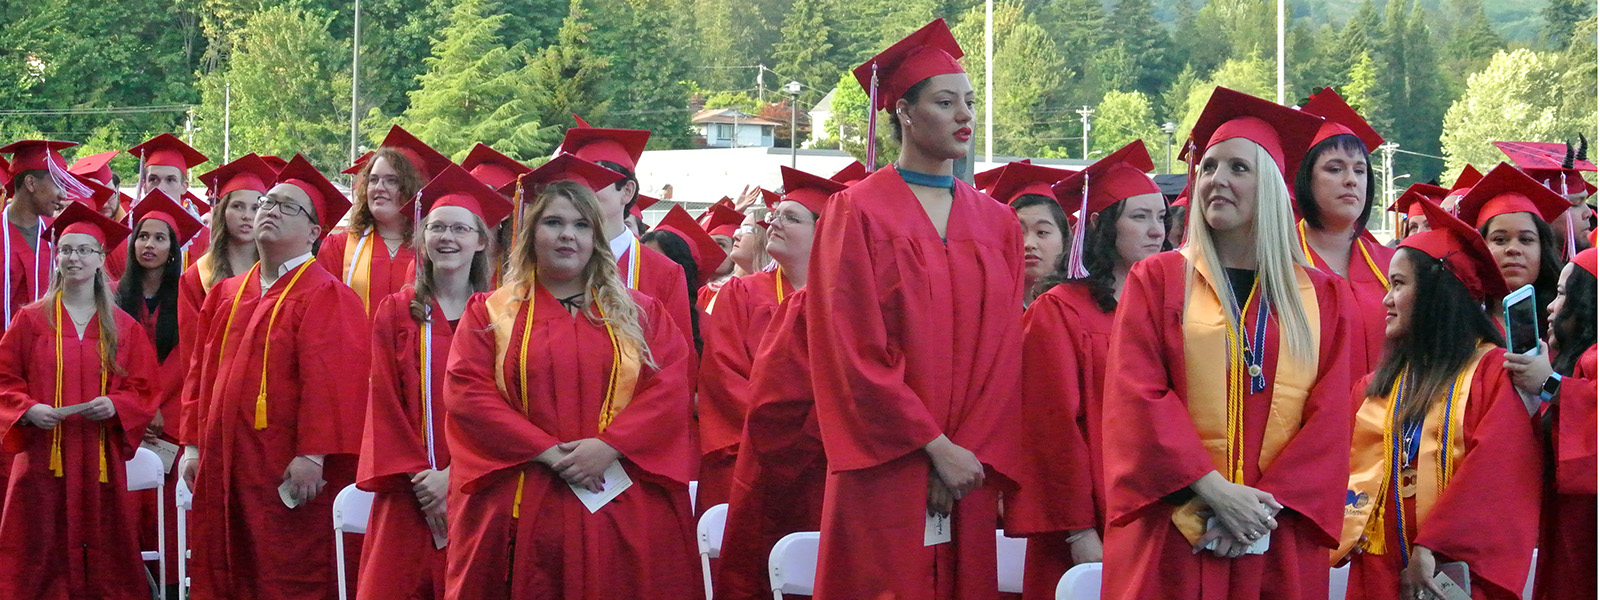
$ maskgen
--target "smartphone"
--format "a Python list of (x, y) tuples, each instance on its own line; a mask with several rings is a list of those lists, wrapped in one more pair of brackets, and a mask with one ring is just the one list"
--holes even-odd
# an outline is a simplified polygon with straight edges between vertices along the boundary
[(1526, 285), (1507, 295), (1504, 300), (1505, 324), (1509, 351), (1516, 354), (1530, 355), (1539, 353), (1539, 344), (1538, 315), (1536, 305), (1536, 299), (1532, 285)]
[(1445, 600), (1471, 600), (1470, 570), (1466, 562), (1452, 562), (1439, 565), (1434, 580), (1446, 593)]

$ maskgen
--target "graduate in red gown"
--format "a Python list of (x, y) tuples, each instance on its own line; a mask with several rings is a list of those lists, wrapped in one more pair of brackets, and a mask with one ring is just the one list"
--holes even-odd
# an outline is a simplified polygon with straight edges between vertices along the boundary
[[(1104, 597), (1111, 599), (1160, 598), (1327, 598), (1328, 552), (1338, 538), (1339, 494), (1349, 473), (1345, 448), (1350, 418), (1347, 338), (1353, 334), (1344, 304), (1350, 300), (1343, 284), (1307, 264), (1296, 238), (1286, 174), (1292, 174), (1320, 121), (1316, 117), (1224, 88), (1216, 88), (1191, 136), (1202, 144), (1190, 156), (1198, 162), (1187, 240), (1182, 251), (1157, 254), (1134, 265), (1123, 287), (1112, 330), (1102, 424), (1107, 529), (1104, 538)], [(1266, 546), (1265, 553), (1246, 553), (1257, 542)]]
[(1067, 250), (1068, 238), (1073, 235), (1072, 224), (1077, 221), (1059, 204), (1051, 191), (1051, 185), (1072, 175), (1070, 171), (1034, 165), (1026, 161), (1008, 163), (992, 176), (992, 186), (985, 191), (995, 199), (1013, 209), (1024, 233), (1024, 272), (1025, 302), (1029, 304), (1042, 292), (1038, 283), (1055, 272)]
[(7, 327), (22, 307), (42, 297), (49, 283), (53, 254), (44, 235), (47, 218), (52, 218), (66, 207), (68, 201), (66, 164), (58, 151), (78, 145), (71, 142), (24, 140), (0, 148), (0, 154), (11, 154), (10, 169), (5, 178), (5, 189), (9, 198), (5, 206), (4, 238), (0, 238), (0, 253), (4, 254), (3, 290), (0, 290), (1, 330)]
[(90, 208), (112, 220), (125, 223), (134, 198), (122, 192), (112, 184), (103, 183), (93, 177), (74, 173), (78, 181), (83, 184), (91, 190), (91, 197), (77, 199), (86, 203)]
[(415, 272), (414, 252), (411, 246), (415, 226), (411, 215), (400, 209), (429, 181), (452, 162), (398, 126), (393, 126), (382, 144), (365, 163), (356, 177), (355, 198), (347, 228), (331, 233), (316, 252), (317, 262), (355, 291), (370, 316), (379, 301), (411, 282)]
[(511, 203), (460, 167), (449, 165), (420, 192), (418, 204), (409, 204), (404, 210), (420, 210), (423, 245), (417, 281), (382, 300), (374, 314), (372, 371), (366, 426), (357, 478), (360, 488), (376, 492), (366, 534), (357, 598), (427, 600), (444, 598), (446, 521), (446, 495), (450, 474), (449, 444), (445, 438), (443, 387), (452, 338), (471, 294), (489, 290), (492, 227), (510, 215)]
[(696, 306), (702, 311), (706, 310), (724, 284), (736, 277), (734, 272), (736, 264), (731, 256), (740, 225), (744, 217), (743, 213), (723, 204), (714, 204), (702, 218), (705, 230), (716, 242), (726, 256), (723, 262), (716, 267), (708, 278), (708, 282), (700, 289), (696, 298)]
[(132, 457), (156, 408), (149, 384), (155, 356), (137, 321), (116, 307), (103, 267), (103, 253), (128, 234), (127, 228), (75, 202), (54, 223), (49, 233), (57, 238), (56, 274), (44, 300), (26, 306), (0, 341), (0, 438), (9, 452), (17, 452), (7, 488), (7, 506), (0, 528), (0, 597), (57, 600), (85, 598), (133, 600), (151, 597), (140, 553), (139, 498), (127, 490), (125, 461)]
[(1465, 562), (1473, 599), (1519, 599), (1529, 570), (1539, 519), (1541, 455), (1533, 425), (1507, 371), (1503, 338), (1483, 307), (1495, 310), (1507, 290), (1489, 251), (1470, 226), (1427, 204), (1432, 230), (1406, 238), (1390, 265), (1385, 353), (1376, 371), (1356, 384), (1354, 395), (1360, 398), (1353, 433), (1343, 529), (1335, 561), (1347, 556), (1350, 562), (1348, 599), (1360, 600), (1444, 597), (1434, 578), (1443, 564)]
[[(469, 153), (460, 165), (480, 181), (512, 202), (513, 206), (521, 205), (522, 201), (517, 195), (517, 179), (533, 169), (479, 142)], [(494, 229), (494, 243), (490, 244), (492, 273), (491, 286), (497, 287), (503, 276), (512, 231), (515, 227), (513, 220), (507, 219)]]
[(819, 220), (804, 307), (809, 329), (808, 358), (828, 465), (816, 594), (818, 598), (993, 598), (997, 593), (994, 535), (1000, 493), (1014, 490), (1020, 459), (1019, 379), (1021, 362), (1022, 236), (1012, 211), (951, 176), (954, 161), (967, 154), (976, 95), (956, 59), (963, 54), (943, 21), (938, 19), (857, 68), (856, 77), (877, 101), (874, 110), (889, 110), (903, 146), (898, 161), (830, 199)]
[(1592, 233), (1591, 222), (1596, 212), (1586, 202), (1597, 190), (1596, 186), (1585, 179), (1582, 172), (1596, 172), (1597, 166), (1588, 160), (1588, 141), (1581, 138), (1580, 146), (1575, 149), (1570, 142), (1494, 142), (1496, 146), (1522, 171), (1568, 201), (1568, 207), (1560, 214), (1548, 220), (1564, 261), (1570, 261), (1577, 252), (1592, 246), (1588, 238)]
[[(687, 361), (691, 353), (660, 301), (626, 288), (606, 247), (601, 211), (591, 189), (609, 186), (618, 174), (602, 168), (599, 180), (568, 172), (533, 196), (513, 248), (507, 282), (493, 293), (474, 295), (457, 330), (445, 379), (446, 436), (451, 450), (447, 595), (452, 598), (498, 598), (681, 599), (702, 597), (687, 487), (697, 465)], [(610, 502), (599, 496), (587, 507), (583, 495), (617, 492)]]
[[(176, 445), (181, 416), (181, 394), (188, 365), (182, 358), (180, 339), (184, 332), (180, 328), (178, 312), (179, 280), (183, 268), (181, 248), (203, 228), (203, 224), (159, 190), (152, 190), (133, 210), (134, 233), (129, 236), (127, 270), (117, 286), (115, 301), (119, 308), (133, 317), (142, 327), (147, 338), (153, 344), (156, 367), (150, 387), (158, 408), (143, 434), (146, 441), (162, 440)], [(158, 501), (174, 507), (178, 472), (174, 469), (166, 475), (163, 499), (145, 493), (142, 533), (146, 548), (156, 548)], [(169, 567), (162, 585), (178, 585), (177, 571), (176, 510), (165, 510), (166, 549)]]
[(1354, 301), (1349, 309), (1358, 334), (1350, 345), (1352, 378), (1375, 369), (1384, 343), (1384, 310), (1381, 302), (1388, 290), (1387, 269), (1394, 250), (1380, 243), (1367, 231), (1376, 187), (1368, 159), (1369, 153), (1385, 140), (1331, 88), (1324, 88), (1309, 99), (1300, 110), (1324, 118), (1295, 176), (1293, 192), (1298, 213), (1302, 217), (1297, 226), (1302, 250), (1312, 265), (1342, 279), (1350, 289)]
[(1421, 232), (1431, 230), (1421, 203), (1425, 202), (1440, 206), (1444, 198), (1450, 192), (1446, 188), (1424, 183), (1417, 183), (1410, 186), (1387, 210), (1399, 213), (1404, 220), (1397, 241)]
[(1494, 256), (1509, 290), (1515, 290), (1530, 284), (1535, 289), (1540, 331), (1548, 331), (1546, 307), (1553, 299), (1563, 263), (1558, 244), (1547, 222), (1560, 216), (1569, 207), (1565, 199), (1509, 164), (1501, 163), (1487, 174), (1462, 196), (1456, 206), (1459, 219), (1477, 228)]
[(337, 492), (353, 481), (364, 413), (369, 333), (358, 296), (325, 270), (312, 265), (311, 247), (348, 209), (349, 203), (304, 157), (296, 156), (277, 178), (256, 211), (256, 240), (261, 260), (247, 272), (218, 284), (207, 298), (199, 320), (203, 342), (195, 354), (186, 385), (183, 440), (188, 444), (179, 469), (195, 494), (189, 527), (193, 598), (272, 599), (336, 598), (330, 507)]
[(1556, 298), (1549, 307), (1551, 326), (1549, 352), (1533, 355), (1507, 355), (1505, 367), (1525, 399), (1541, 400), (1539, 419), (1546, 456), (1546, 469), (1535, 599), (1587, 598), (1596, 596), (1596, 395), (1596, 251), (1592, 248), (1580, 252), (1563, 270)]
[(210, 243), (205, 253), (191, 266), (186, 269), (180, 279), (178, 312), (180, 331), (179, 341), (181, 357), (186, 365), (192, 363), (195, 350), (201, 344), (203, 333), (198, 330), (200, 312), (211, 289), (220, 282), (249, 270), (258, 261), (254, 235), (255, 204), (273, 185), (278, 171), (253, 152), (198, 177), (206, 186), (214, 208), (211, 214)]
[(1164, 250), (1166, 201), (1147, 172), (1154, 167), (1142, 141), (1137, 141), (1054, 185), (1051, 198), (1063, 208), (1086, 213), (1056, 270), (1042, 279), (1047, 289), (1030, 305), (1024, 316), (1022, 403), (1025, 466), (1020, 475), (1020, 491), (1007, 498), (1006, 529), (1011, 537), (1028, 537), (1023, 593), (1027, 600), (1052, 600), (1058, 579), (1075, 564), (1101, 561), (1105, 516), (1105, 492), (1101, 427), (1107, 355), (1118, 298), (1132, 264)]
[(716, 311), (703, 321), (704, 352), (699, 374), (697, 408), (702, 453), (697, 508), (702, 513), (711, 506), (727, 502), (734, 465), (751, 400), (750, 387), (756, 351), (776, 310), (786, 297), (805, 285), (817, 219), (830, 196), (846, 188), (843, 184), (786, 167), (780, 167), (785, 193), (772, 214), (768, 250), (780, 267), (728, 280), (716, 297)]
[[(128, 152), (139, 159), (141, 167), (135, 198), (142, 198), (155, 188), (163, 191), (193, 217), (205, 221), (204, 216), (212, 209), (207, 203), (189, 192), (189, 170), (208, 161), (207, 157), (172, 134), (163, 133), (129, 149)], [(209, 247), (209, 230), (204, 229), (182, 249), (185, 266), (192, 265)], [(108, 258), (108, 274), (118, 280), (125, 269), (126, 248), (117, 248)]]
[[(691, 316), (690, 301), (682, 267), (657, 251), (642, 247), (639, 237), (623, 223), (630, 207), (636, 203), (639, 193), (639, 185), (635, 171), (651, 132), (644, 130), (590, 128), (580, 122), (581, 126), (568, 129), (559, 150), (619, 173), (623, 177), (612, 185), (596, 192), (605, 219), (602, 227), (611, 253), (616, 259), (619, 273), (628, 287), (662, 301), (688, 346), (694, 348), (694, 324)], [(698, 361), (698, 356), (691, 356), (690, 365), (692, 374)]]

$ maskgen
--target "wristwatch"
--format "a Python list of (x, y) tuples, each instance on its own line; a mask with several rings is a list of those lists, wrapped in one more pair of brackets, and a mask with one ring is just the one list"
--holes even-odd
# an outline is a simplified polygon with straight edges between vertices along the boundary
[(1562, 376), (1558, 373), (1552, 372), (1541, 387), (1540, 394), (1541, 401), (1548, 402), (1558, 394), (1562, 380)]

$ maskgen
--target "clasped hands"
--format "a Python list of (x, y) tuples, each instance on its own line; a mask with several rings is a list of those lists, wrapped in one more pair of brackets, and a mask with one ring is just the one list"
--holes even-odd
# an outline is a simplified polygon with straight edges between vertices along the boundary
[(607, 443), (596, 438), (587, 438), (554, 445), (535, 458), (535, 462), (548, 466), (568, 484), (598, 493), (604, 490), (604, 472), (612, 462), (617, 461), (621, 456), (620, 452)]
[(1193, 553), (1199, 553), (1215, 540), (1216, 544), (1211, 550), (1217, 557), (1234, 558), (1242, 556), (1249, 547), (1279, 526), (1275, 516), (1283, 507), (1271, 494), (1248, 486), (1229, 482), (1214, 470), (1190, 486), (1210, 508), (1202, 513), (1202, 517), (1215, 517), (1215, 524), (1207, 529), (1193, 548)]
[[(28, 408), (24, 415), (24, 419), (30, 424), (41, 429), (48, 430), (55, 428), (67, 417), (72, 415), (62, 415), (58, 409), (41, 403)], [(114, 404), (107, 396), (100, 396), (88, 402), (88, 407), (78, 413), (88, 420), (95, 421), (102, 421), (116, 416), (116, 409)]]

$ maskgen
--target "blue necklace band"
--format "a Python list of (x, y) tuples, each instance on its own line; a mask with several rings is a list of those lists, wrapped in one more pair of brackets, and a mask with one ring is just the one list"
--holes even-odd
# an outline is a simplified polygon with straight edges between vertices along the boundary
[(896, 165), (896, 170), (907, 184), (948, 189), (954, 189), (954, 177), (950, 175), (937, 175), (913, 171)]

